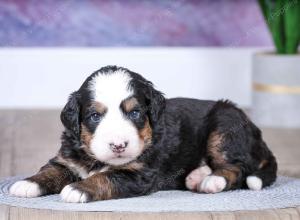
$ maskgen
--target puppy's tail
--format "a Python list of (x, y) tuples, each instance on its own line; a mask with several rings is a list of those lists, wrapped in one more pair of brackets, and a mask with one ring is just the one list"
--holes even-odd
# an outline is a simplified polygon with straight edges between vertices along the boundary
[(266, 186), (268, 186), (272, 184), (276, 179), (277, 173), (277, 163), (275, 158), (270, 151), (270, 155), (268, 159), (263, 161), (257, 171), (256, 171), (252, 174), (246, 178), (246, 183), (249, 189), (255, 190), (259, 190)]

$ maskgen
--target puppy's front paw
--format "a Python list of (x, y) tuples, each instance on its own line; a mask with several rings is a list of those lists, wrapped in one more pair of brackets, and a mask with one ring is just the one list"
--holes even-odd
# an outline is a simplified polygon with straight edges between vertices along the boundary
[(88, 202), (88, 195), (87, 193), (75, 188), (73, 183), (64, 187), (60, 194), (61, 197), (64, 202), (75, 203), (83, 203)]
[(200, 192), (209, 193), (215, 193), (220, 192), (224, 190), (226, 186), (226, 181), (224, 177), (220, 176), (211, 175), (204, 178), (204, 179), (198, 187), (198, 191)]
[(37, 183), (26, 180), (16, 181), (11, 187), (10, 186), (9, 193), (12, 195), (20, 197), (26, 197), (28, 198), (33, 197), (37, 197), (42, 195), (42, 191), (40, 186)]

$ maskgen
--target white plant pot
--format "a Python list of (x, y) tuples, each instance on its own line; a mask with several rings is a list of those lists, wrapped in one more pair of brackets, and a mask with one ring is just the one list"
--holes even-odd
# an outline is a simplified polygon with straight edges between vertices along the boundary
[(275, 127), (300, 128), (300, 55), (279, 55), (272, 53), (258, 53), (254, 55), (252, 68), (253, 76), (253, 94), (251, 116), (254, 122), (260, 126)]

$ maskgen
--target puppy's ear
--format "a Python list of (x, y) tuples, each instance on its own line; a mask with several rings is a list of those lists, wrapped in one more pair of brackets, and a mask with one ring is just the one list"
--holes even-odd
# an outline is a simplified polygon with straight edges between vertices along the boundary
[(66, 129), (70, 131), (77, 136), (81, 135), (80, 134), (80, 106), (78, 102), (79, 96), (80, 95), (76, 92), (75, 92), (70, 95), (70, 96), (67, 103), (63, 109), (60, 116), (62, 122)]
[(146, 96), (148, 100), (148, 105), (149, 111), (148, 109), (150, 119), (150, 123), (153, 125), (158, 121), (165, 107), (165, 99), (162, 93), (154, 88), (152, 84), (152, 83), (148, 85), (148, 92), (146, 95)]

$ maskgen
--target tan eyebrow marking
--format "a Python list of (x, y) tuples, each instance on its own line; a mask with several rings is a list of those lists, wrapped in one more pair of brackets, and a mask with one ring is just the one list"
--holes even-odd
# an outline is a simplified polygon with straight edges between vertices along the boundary
[(126, 112), (129, 112), (134, 109), (134, 106), (135, 108), (138, 104), (138, 102), (136, 98), (134, 97), (130, 97), (132, 98), (129, 98), (123, 101), (122, 104), (123, 107)]
[(101, 114), (105, 113), (107, 111), (107, 107), (103, 104), (100, 102), (93, 102), (91, 105), (91, 107), (94, 107), (97, 112)]

